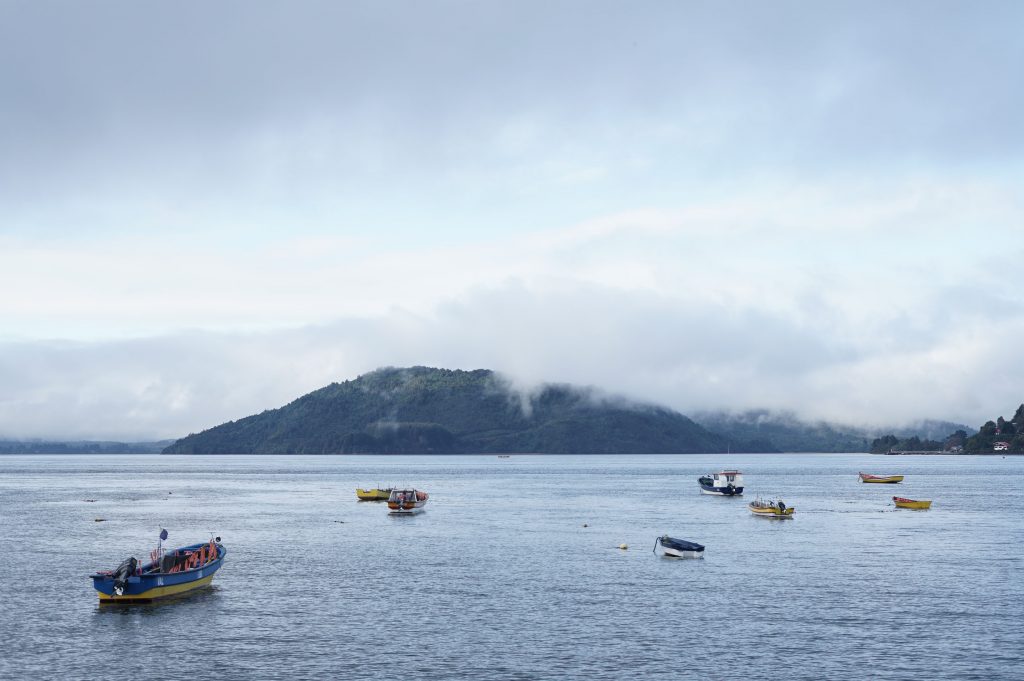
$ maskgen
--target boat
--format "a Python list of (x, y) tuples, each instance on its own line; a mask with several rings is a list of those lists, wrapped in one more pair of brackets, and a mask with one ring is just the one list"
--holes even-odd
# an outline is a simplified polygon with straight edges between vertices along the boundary
[(727, 470), (699, 477), (699, 482), (701, 494), (725, 496), (742, 496), (744, 483), (741, 472), (734, 470)]
[(416, 514), (422, 512), (428, 499), (428, 493), (411, 488), (407, 489), (396, 489), (392, 490), (388, 499), (389, 514), (394, 515), (407, 515)]
[(859, 473), (860, 480), (864, 483), (884, 483), (893, 484), (902, 482), (904, 476), (900, 475), (882, 476), (870, 475), (872, 474)]
[(208, 586), (223, 563), (227, 550), (221, 543), (220, 536), (207, 542), (189, 545), (167, 551), (162, 548), (162, 541), (167, 538), (167, 531), (162, 529), (157, 547), (150, 555), (150, 562), (143, 564), (134, 557), (127, 558), (114, 570), (99, 571), (90, 576), (98, 593), (100, 605), (111, 604), (149, 603), (156, 600), (179, 595)]
[(920, 510), (925, 510), (930, 508), (932, 501), (930, 500), (915, 500), (894, 496), (893, 500), (897, 508), (902, 508)]
[(357, 498), (362, 501), (385, 501), (389, 498), (392, 488), (377, 488), (367, 489), (357, 488), (356, 491)]
[(781, 500), (767, 499), (761, 499), (760, 497), (748, 504), (749, 509), (756, 515), (763, 517), (778, 518), (792, 518), (796, 507), (788, 506)]
[(673, 538), (666, 535), (657, 538), (653, 551), (656, 552), (659, 545), (661, 546), (664, 555), (683, 558), (702, 558), (704, 554), (705, 546), (697, 543)]

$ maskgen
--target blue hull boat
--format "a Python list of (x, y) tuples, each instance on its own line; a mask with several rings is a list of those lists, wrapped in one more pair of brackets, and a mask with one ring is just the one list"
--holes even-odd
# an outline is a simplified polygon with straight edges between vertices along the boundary
[(743, 494), (744, 484), (741, 472), (734, 470), (728, 470), (699, 477), (698, 481), (700, 488), (702, 494), (722, 496), (740, 496)]
[(704, 554), (705, 546), (697, 543), (685, 540), (677, 539), (665, 535), (656, 539), (656, 542), (653, 550), (656, 552), (659, 544), (663, 551), (664, 555), (685, 558), (702, 558)]
[(189, 592), (209, 585), (223, 563), (227, 551), (218, 538), (209, 542), (191, 545), (165, 552), (159, 548), (153, 552), (153, 560), (143, 565), (133, 557), (125, 560), (114, 571), (100, 571), (90, 576), (101, 604), (144, 603)]

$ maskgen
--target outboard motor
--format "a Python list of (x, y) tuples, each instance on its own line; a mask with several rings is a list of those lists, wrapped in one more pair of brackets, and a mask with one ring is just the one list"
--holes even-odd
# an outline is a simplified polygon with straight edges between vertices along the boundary
[(134, 574), (138, 565), (137, 561), (134, 557), (130, 557), (122, 562), (113, 573), (114, 585), (113, 591), (116, 596), (121, 596), (127, 584), (128, 578)]

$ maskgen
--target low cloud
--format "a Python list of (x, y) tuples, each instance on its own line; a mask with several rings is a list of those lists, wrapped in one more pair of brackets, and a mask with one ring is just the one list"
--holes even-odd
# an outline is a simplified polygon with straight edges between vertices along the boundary
[(524, 396), (544, 381), (583, 385), (688, 412), (718, 408), (790, 409), (806, 417), (861, 424), (932, 418), (978, 424), (1024, 401), (1018, 342), (1024, 335), (1024, 243), (1018, 220), (1023, 208), (1009, 184), (937, 181), (866, 187), (851, 197), (840, 184), (793, 188), (770, 196), (758, 190), (726, 202), (698, 201), (676, 211), (642, 210), (616, 214), (559, 229), (440, 245), (388, 249), (345, 238), (309, 242), (308, 237), (239, 247), (237, 240), (197, 242), (168, 236), (159, 243), (111, 239), (46, 244), (0, 236), (0, 306), (0, 437), (48, 437), (133, 440), (177, 437), (280, 405), (316, 388), (388, 365), (498, 370)]

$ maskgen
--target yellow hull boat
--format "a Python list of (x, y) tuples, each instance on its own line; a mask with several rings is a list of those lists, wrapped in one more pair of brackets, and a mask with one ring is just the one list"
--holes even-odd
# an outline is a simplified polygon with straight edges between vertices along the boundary
[(386, 501), (391, 493), (391, 489), (382, 489), (378, 488), (368, 489), (357, 488), (356, 493), (359, 500), (368, 501)]
[(915, 500), (893, 496), (893, 500), (897, 508), (902, 508), (920, 510), (930, 509), (932, 501), (930, 500)]
[(782, 501), (766, 500), (758, 499), (749, 503), (748, 507), (752, 513), (761, 517), (778, 518), (783, 519), (792, 517), (796, 507), (786, 506)]
[(904, 476), (900, 475), (884, 476), (877, 476), (863, 473), (859, 473), (860, 480), (864, 483), (876, 483), (891, 484), (903, 482)]

